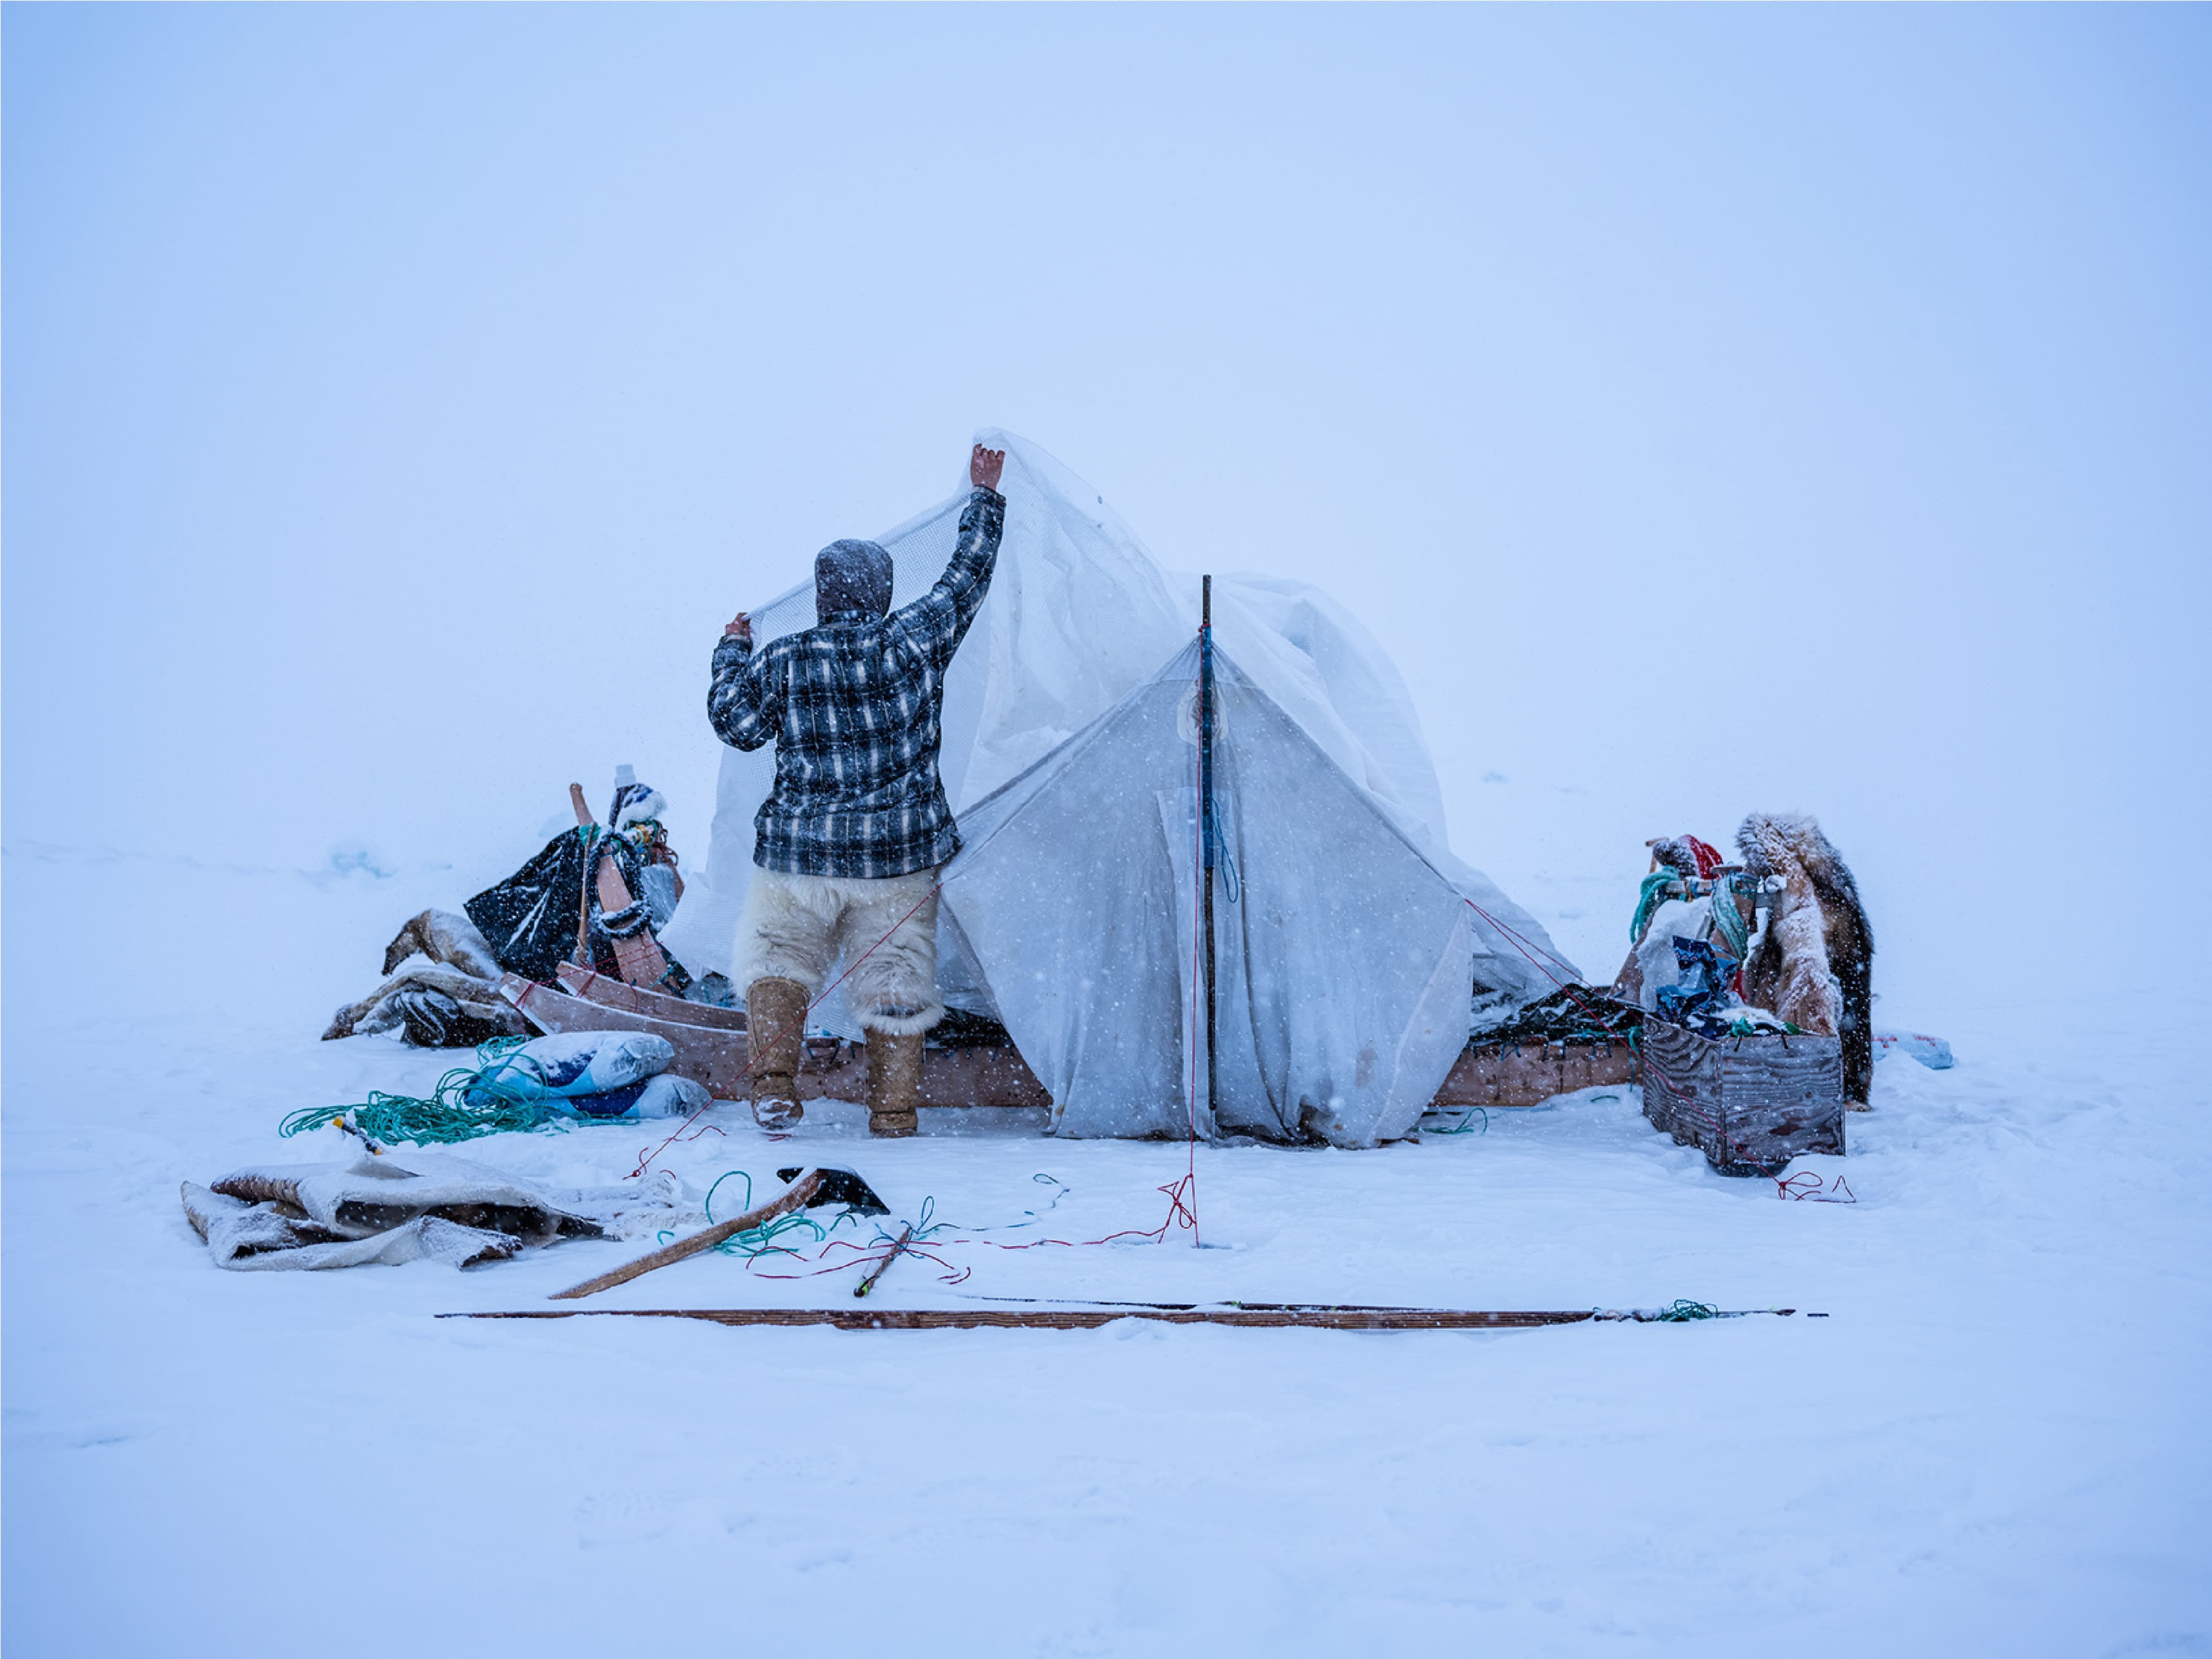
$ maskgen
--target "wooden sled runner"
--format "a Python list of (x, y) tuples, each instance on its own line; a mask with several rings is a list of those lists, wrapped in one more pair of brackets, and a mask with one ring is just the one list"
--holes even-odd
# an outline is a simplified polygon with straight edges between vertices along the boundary
[(1601, 1085), (1629, 1084), (1638, 1079), (1638, 1059), (1625, 1040), (1601, 1038), (1499, 1043), (1478, 1038), (1470, 1042), (1437, 1094), (1431, 1109), (1534, 1106), (1557, 1095)]
[[(542, 1032), (636, 1029), (664, 1036), (676, 1049), (675, 1073), (699, 1081), (717, 1098), (744, 1098), (747, 1051), (743, 1011), (687, 1001), (568, 963), (556, 969), (557, 988), (507, 974), (500, 985), (502, 996)], [(1625, 1085), (1635, 1079), (1636, 1059), (1626, 1042), (1600, 1040), (1516, 1043), (1471, 1042), (1435, 1097), (1434, 1109), (1533, 1106), (1561, 1093), (1602, 1085)], [(1051, 1098), (1011, 1042), (939, 1043), (925, 1048), (920, 1103), (924, 1106), (1050, 1109)], [(799, 1099), (866, 1099), (866, 1060), (861, 1046), (829, 1039), (808, 1039), (797, 1085)]]
[(694, 1002), (646, 987), (629, 984), (572, 961), (562, 963), (554, 972), (557, 987), (568, 994), (596, 1002), (606, 1007), (680, 1023), (741, 1032), (746, 1029), (746, 1017), (742, 1010)]
[[(742, 1012), (682, 1001), (565, 963), (558, 975), (564, 987), (557, 990), (508, 973), (501, 981), (501, 994), (540, 1031), (642, 1030), (665, 1037), (677, 1051), (672, 1072), (702, 1083), (715, 1098), (745, 1098), (748, 1049)], [(920, 1106), (1049, 1109), (1051, 1098), (1011, 1043), (925, 1048), (919, 1103)], [(829, 1038), (809, 1038), (795, 1088), (798, 1099), (866, 1099), (866, 1060), (861, 1045)], [(666, 1017), (680, 1010), (686, 1018)]]

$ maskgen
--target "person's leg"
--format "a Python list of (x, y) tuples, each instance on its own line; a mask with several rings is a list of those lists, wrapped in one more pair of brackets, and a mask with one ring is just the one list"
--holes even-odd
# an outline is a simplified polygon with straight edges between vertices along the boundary
[(749, 1068), (755, 1118), (764, 1128), (786, 1128), (803, 1115), (794, 1091), (808, 1006), (822, 986), (835, 951), (839, 900), (832, 884), (814, 877), (792, 876), (756, 867), (733, 953), (732, 980), (746, 987)]
[(936, 988), (937, 872), (928, 871), (887, 879), (844, 884), (848, 901), (838, 931), (845, 960), (851, 964), (847, 1001), (867, 1036), (871, 1132), (880, 1136), (915, 1134), (925, 1033), (941, 1019), (945, 1010)]

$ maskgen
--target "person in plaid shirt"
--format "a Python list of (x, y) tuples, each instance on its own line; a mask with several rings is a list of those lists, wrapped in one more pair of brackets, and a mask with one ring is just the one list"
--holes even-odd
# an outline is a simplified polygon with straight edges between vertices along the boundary
[(714, 653), (708, 715), (719, 738), (744, 750), (776, 743), (775, 785), (756, 817), (755, 871), (732, 975), (745, 985), (754, 1116), (765, 1128), (786, 1128), (803, 1115), (793, 1092), (806, 1012), (841, 956), (854, 959), (844, 986), (867, 1037), (871, 1132), (884, 1135), (914, 1134), (924, 1035), (945, 1012), (935, 986), (936, 871), (961, 845), (938, 771), (944, 675), (988, 592), (1003, 527), (1005, 500), (997, 491), (1005, 453), (976, 446), (970, 457), (971, 492), (946, 571), (921, 599), (891, 612), (892, 558), (875, 543), (841, 539), (816, 556), (817, 627), (753, 648), (749, 617), (741, 613), (726, 625)]

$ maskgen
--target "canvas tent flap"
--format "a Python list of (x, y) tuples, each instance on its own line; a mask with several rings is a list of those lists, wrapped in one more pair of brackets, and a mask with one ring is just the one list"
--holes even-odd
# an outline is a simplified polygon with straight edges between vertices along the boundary
[[(1124, 702), (1158, 684), (1170, 712), (1190, 688), (1160, 668), (1191, 642), (1198, 623), (1198, 579), (1164, 571), (1092, 489), (1045, 452), (1013, 434), (986, 429), (977, 441), (1006, 450), (1006, 525), (992, 590), (945, 678), (940, 770), (965, 841), (975, 842), (985, 804), (1002, 812), (1008, 787), (1044, 787), (1030, 772), (1076, 736), (1107, 744), (1088, 764), (1125, 769), (1154, 845), (1166, 847), (1160, 792), (1188, 788), (1191, 748), (1164, 726), (1170, 753), (1141, 762), (1125, 754), (1138, 713)], [(1471, 1021), (1500, 1018), (1553, 987), (1528, 950), (1568, 974), (1538, 923), (1451, 854), (1438, 782), (1411, 697), (1389, 657), (1341, 606), (1309, 585), (1260, 575), (1215, 579), (1216, 639), (1238, 671), (1238, 691), (1224, 690), (1225, 723), (1237, 719), (1226, 701), (1256, 693), (1273, 713), (1254, 720), (1287, 722), (1336, 776), (1328, 799), (1360, 802), (1364, 818), (1383, 821), (1437, 873), (1521, 939), (1519, 945), (1464, 904), (1455, 925), (1465, 929), (1468, 970), (1455, 988), (1438, 988), (1439, 1006), (1455, 999), (1462, 1042)], [(695, 971), (726, 968), (752, 866), (754, 814), (773, 784), (773, 751), (725, 750), (707, 867), (665, 937)], [(1004, 1018), (1007, 966), (968, 925), (962, 900), (949, 893), (939, 933), (939, 988), (951, 1006)], [(878, 539), (894, 556), (894, 605), (910, 602), (937, 579), (951, 553), (965, 489)], [(1080, 955), (1085, 945), (1056, 939), (1079, 924), (1053, 910), (1054, 893), (1035, 886), (1023, 933), (1040, 954)], [(811, 583), (752, 612), (759, 641), (814, 625)], [(848, 1037), (860, 1034), (834, 993), (811, 1019)], [(1154, 1055), (1145, 1086), (1157, 1093), (1171, 1067)], [(1048, 1069), (1009, 1018), (1029, 1060), (1051, 1089)], [(1305, 817), (1319, 845), (1334, 833), (1314, 809)], [(1176, 1133), (1187, 1129), (1188, 1102), (1170, 1094)], [(1071, 1133), (1169, 1133), (1164, 1115), (1154, 1130), (1070, 1129)], [(1126, 846), (1101, 845), (1104, 873)], [(1184, 963), (1173, 992), (1187, 1004)]]
[(968, 847), (947, 870), (944, 902), (983, 968), (999, 1013), (1054, 1101), (1054, 1132), (1079, 1137), (1236, 1133), (1363, 1147), (1408, 1131), (1464, 1048), (1474, 916), (1449, 879), (1225, 651), (1217, 651), (1216, 790), (1225, 854), (1217, 900), (1217, 1097), (1208, 1101), (1194, 1036), (1200, 1023), (1198, 752), (1189, 708), (1199, 670), (1192, 644), (1088, 730), (967, 815)]
[(947, 868), (943, 902), (987, 975), (987, 992), (1024, 1057), (1054, 1099), (1053, 1129), (1074, 1137), (1213, 1135), (1213, 1123), (1191, 1094), (1193, 1048), (1189, 896), (1171, 857), (1157, 797), (1194, 783), (1193, 751), (1176, 738), (1176, 714), (1192, 678), (1170, 665), (1055, 751), (963, 816), (963, 850)]
[[(1556, 951), (1541, 925), (1450, 849), (1441, 789), (1413, 698), (1389, 655), (1343, 607), (1310, 584), (1243, 573), (1214, 578), (1214, 632), (1220, 645), (1477, 909), (1469, 911), (1474, 951), (1471, 1021), (1476, 1026), (1495, 1024), (1580, 974)], [(1184, 577), (1192, 615), (1198, 610), (1197, 579)]]
[[(976, 440), (1007, 453), (1000, 488), (1007, 504), (1001, 547), (990, 592), (945, 678), (939, 772), (956, 814), (990, 793), (1093, 720), (1146, 678), (1193, 631), (1162, 569), (1098, 495), (1047, 453), (1014, 434), (986, 429)], [(724, 750), (702, 894), (687, 897), (665, 939), (694, 971), (726, 969), (752, 866), (755, 813), (774, 784), (773, 751)], [(894, 607), (921, 597), (951, 560), (965, 489), (877, 539), (894, 557)], [(750, 612), (757, 642), (815, 625), (811, 580)], [(989, 1013), (960, 940), (940, 933), (940, 988), (951, 1006)], [(812, 1017), (813, 1023), (850, 1037), (860, 1035), (835, 993)]]

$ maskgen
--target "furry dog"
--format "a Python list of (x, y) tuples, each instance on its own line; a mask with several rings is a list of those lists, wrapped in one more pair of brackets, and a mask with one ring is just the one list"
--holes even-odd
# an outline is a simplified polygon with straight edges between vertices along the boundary
[(1753, 946), (1742, 971), (1746, 1000), (1816, 1034), (1841, 1037), (1844, 1090), (1848, 1101), (1862, 1106), (1868, 1099), (1872, 1077), (1871, 971), (1874, 942), (1853, 875), (1809, 815), (1752, 813), (1738, 830), (1736, 845), (1749, 874), (1781, 877), (1784, 886), (1771, 921)]

